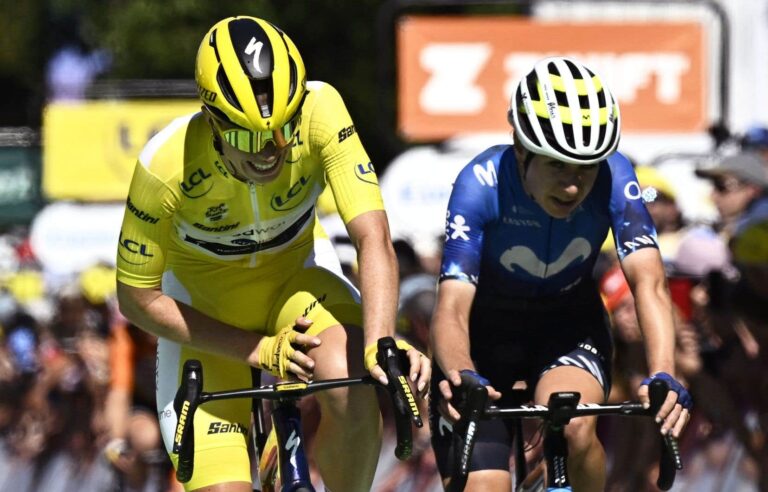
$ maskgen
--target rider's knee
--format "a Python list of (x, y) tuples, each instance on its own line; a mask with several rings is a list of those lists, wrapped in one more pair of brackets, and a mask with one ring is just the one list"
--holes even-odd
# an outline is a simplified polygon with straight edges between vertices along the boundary
[(566, 427), (564, 431), (568, 444), (570, 454), (578, 455), (587, 451), (590, 447), (599, 442), (597, 438), (594, 418), (578, 418), (572, 419)]

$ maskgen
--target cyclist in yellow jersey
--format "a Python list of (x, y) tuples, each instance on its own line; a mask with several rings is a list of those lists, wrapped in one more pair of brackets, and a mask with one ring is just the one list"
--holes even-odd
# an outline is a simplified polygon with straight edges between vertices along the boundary
[[(265, 369), (282, 378), (321, 379), (345, 377), (369, 371), (377, 380), (387, 380), (374, 358), (377, 339), (393, 334), (397, 299), (397, 265), (375, 173), (338, 91), (325, 82), (306, 82), (305, 69), (296, 46), (284, 32), (263, 19), (233, 16), (216, 23), (203, 39), (197, 55), (195, 76), (203, 106), (201, 112), (176, 119), (148, 142), (139, 157), (130, 188), (118, 249), (118, 293), (121, 311), (137, 325), (159, 337), (157, 376), (158, 411), (164, 440), (170, 450), (176, 422), (173, 401), (183, 360), (199, 358), (205, 370), (204, 388), (209, 391), (251, 385), (251, 366)], [(336, 492), (370, 490), (379, 453), (381, 427), (376, 395), (371, 387), (328, 391), (318, 396), (322, 413), (315, 456), (326, 487)], [(245, 441), (251, 406), (246, 400), (224, 400), (201, 407), (195, 418), (195, 471), (187, 490), (251, 491), (251, 477)], [(360, 292), (343, 276), (335, 252), (316, 218), (315, 203), (326, 184), (330, 185), (339, 211), (358, 253)], [(429, 360), (404, 342), (397, 342), (409, 354), (411, 378), (424, 398), (431, 372)]]

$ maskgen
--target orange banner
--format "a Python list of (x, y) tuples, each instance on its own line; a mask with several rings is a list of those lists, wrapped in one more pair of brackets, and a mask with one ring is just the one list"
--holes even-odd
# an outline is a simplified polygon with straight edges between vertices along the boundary
[(398, 129), (404, 138), (412, 140), (440, 139), (463, 133), (508, 131), (506, 113), (511, 95), (517, 82), (539, 59), (554, 55), (570, 56), (581, 61), (605, 78), (620, 103), (623, 130), (627, 132), (702, 132), (707, 126), (707, 84), (704, 30), (698, 23), (639, 22), (585, 23), (537, 22), (528, 20), (491, 17), (454, 18), (406, 16), (400, 19), (397, 29), (399, 100)]

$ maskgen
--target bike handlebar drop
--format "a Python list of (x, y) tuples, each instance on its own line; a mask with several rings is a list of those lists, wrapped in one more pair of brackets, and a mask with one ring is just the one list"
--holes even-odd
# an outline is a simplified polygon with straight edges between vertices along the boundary
[[(203, 392), (203, 370), (200, 362), (194, 359), (185, 361), (183, 368), (181, 382), (174, 401), (174, 407), (177, 417), (177, 422), (172, 451), (178, 458), (176, 477), (180, 482), (185, 483), (191, 479), (194, 471), (194, 416), (199, 405), (215, 400), (239, 398), (274, 400), (295, 400), (319, 391), (362, 384), (377, 386), (384, 386), (372, 377), (344, 378), (310, 382), (288, 381), (259, 387), (212, 392)], [(407, 359), (391, 337), (385, 337), (378, 340), (377, 361), (387, 376), (388, 383), (385, 387), (392, 401), (397, 434), (396, 457), (401, 460), (410, 458), (413, 447), (411, 423), (422, 428), (423, 423), (420, 413), (403, 368)]]

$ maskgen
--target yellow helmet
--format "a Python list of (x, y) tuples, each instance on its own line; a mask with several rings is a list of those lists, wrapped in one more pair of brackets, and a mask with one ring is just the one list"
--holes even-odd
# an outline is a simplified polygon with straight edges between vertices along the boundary
[(204, 105), (216, 116), (241, 127), (255, 131), (275, 131), (293, 119), (299, 109), (306, 91), (306, 76), (304, 64), (296, 46), (284, 32), (265, 20), (246, 16), (225, 18), (215, 24), (206, 35), (199, 48), (196, 60), (195, 75), (199, 95)]

